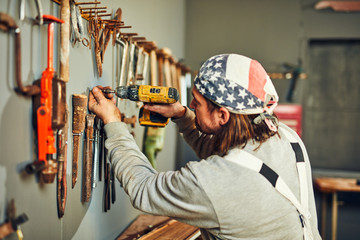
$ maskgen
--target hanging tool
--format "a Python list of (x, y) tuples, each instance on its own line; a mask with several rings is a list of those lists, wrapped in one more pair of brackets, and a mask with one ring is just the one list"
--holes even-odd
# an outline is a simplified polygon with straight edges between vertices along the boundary
[[(158, 57), (162, 58), (163, 60), (164, 71), (165, 81), (166, 86), (170, 87), (171, 85), (172, 87), (171, 69), (170, 64), (171, 50), (168, 48), (162, 48), (164, 49), (159, 49), (157, 52)], [(158, 83), (162, 86), (164, 84), (162, 83)]]
[(101, 77), (102, 75), (102, 65), (101, 58), (100, 39), (100, 31), (101, 27), (99, 24), (98, 17), (97, 13), (94, 18), (89, 19), (89, 35), (93, 37), (94, 45), (95, 60), (96, 62), (98, 76)]
[[(64, 97), (59, 100), (63, 101), (59, 103), (65, 108), (65, 122), (64, 127), (57, 131), (57, 160), (58, 164), (57, 181), (57, 197), (58, 217), (62, 218), (64, 215), (66, 203), (67, 193), (66, 168), (67, 164), (67, 151), (68, 129), (68, 107), (66, 101), (66, 95), (65, 84), (63, 84), (63, 93)], [(60, 9), (60, 16), (64, 23), (60, 27), (60, 65), (59, 78), (63, 83), (67, 83), (69, 80), (69, 58), (70, 46), (69, 42), (70, 30), (69, 28), (70, 24), (70, 0), (65, 0), (61, 2)]]
[(111, 37), (112, 35), (113, 39), (113, 45), (114, 45), (116, 37), (116, 34), (121, 25), (122, 12), (121, 8), (118, 8), (116, 12), (113, 20), (115, 20), (111, 26), (109, 25), (111, 24), (105, 24), (105, 28), (103, 31), (102, 36), (104, 39), (103, 44), (101, 50), (101, 57), (102, 63), (104, 60), (104, 55)]
[(86, 117), (86, 141), (85, 152), (83, 162), (83, 173), (82, 194), (82, 202), (89, 202), (90, 200), (91, 195), (92, 191), (92, 166), (93, 168), (92, 162), (93, 150), (94, 132), (94, 128), (93, 130), (95, 115), (93, 114), (87, 114)]
[[(180, 98), (176, 89), (171, 87), (159, 87), (147, 85), (133, 85), (131, 86), (121, 86), (115, 89), (117, 90), (104, 89), (103, 92), (106, 93), (115, 93), (116, 96), (123, 99), (128, 99), (132, 101), (139, 101), (147, 103), (162, 103), (166, 104), (175, 103)], [(159, 114), (151, 112), (146, 110), (142, 107), (139, 112), (139, 121), (140, 125), (145, 126), (150, 126), (165, 127), (169, 121), (169, 119), (164, 117)]]
[(116, 192), (115, 181), (115, 177), (114, 168), (111, 168), (110, 172), (110, 176), (111, 192), (111, 200), (112, 204), (114, 204), (116, 200)]
[(72, 127), (73, 141), (73, 147), (72, 170), (72, 187), (73, 189), (77, 181), (78, 169), (78, 162), (80, 150), (80, 140), (82, 135), (85, 128), (85, 118), (87, 110), (87, 105), (88, 99), (86, 95), (77, 94), (73, 94), (75, 95), (72, 95), (73, 117)]
[(15, 76), (17, 86), (15, 90), (19, 93), (25, 96), (31, 96), (36, 95), (40, 93), (40, 87), (36, 85), (33, 85), (23, 86), (22, 82), (21, 69), (21, 32), (15, 21), (15, 20), (5, 13), (0, 12), (0, 29), (6, 32), (14, 31), (15, 35), (15, 63), (16, 69), (15, 73), (16, 77)]
[(73, 38), (73, 46), (78, 42), (82, 42), (82, 44), (86, 47), (90, 46), (89, 45), (89, 40), (86, 38), (85, 33), (85, 29), (82, 16), (81, 15), (79, 7), (75, 2), (71, 0), (70, 7), (71, 19), (71, 23), (73, 31), (72, 31), (74, 35)]
[[(57, 132), (57, 160), (58, 164), (57, 181), (57, 193), (58, 215), (61, 219), (64, 215), (66, 203), (67, 193), (66, 171), (67, 161), (67, 150), (68, 128), (68, 121), (66, 121), (65, 126)], [(66, 117), (67, 119), (68, 112), (67, 110)]]
[[(146, 156), (153, 167), (156, 168), (156, 156), (159, 151), (161, 151), (164, 145), (165, 128), (160, 128), (148, 126), (145, 129), (143, 137), (143, 152)], [(150, 54), (151, 62), (150, 67), (151, 65), (151, 85), (156, 86), (158, 85), (163, 86), (163, 55), (157, 54), (158, 50), (156, 48), (152, 48)]]
[(53, 50), (54, 28), (54, 23), (63, 23), (64, 21), (53, 16), (49, 15), (43, 15), (44, 23), (48, 25), (48, 65), (46, 69), (42, 74), (42, 78), (33, 84), (40, 84), (41, 91), (40, 96), (33, 97), (33, 109), (37, 113), (33, 115), (36, 119), (37, 126), (38, 152), (38, 160), (25, 168), (28, 173), (34, 173), (42, 169), (41, 174), (45, 183), (51, 183), (54, 181), (57, 170), (57, 164), (53, 157), (56, 152), (55, 145), (55, 139), (53, 131), (62, 128), (64, 125), (64, 106), (62, 106), (64, 95), (64, 83), (53, 77), (55, 76), (55, 71), (53, 67)]
[(292, 73), (291, 78), (286, 96), (286, 101), (288, 102), (292, 102), (293, 100), (293, 95), (297, 82), (298, 79), (300, 75), (303, 71), (302, 66), (302, 62), (299, 58), (298, 63), (298, 65), (297, 66), (287, 63), (284, 64), (284, 66), (287, 72), (291, 72)]
[[(36, 5), (38, 13), (38, 16), (37, 20), (34, 20), (40, 25), (44, 24), (43, 23), (43, 18), (41, 1), (39, 0), (35, 0)], [(25, 20), (26, 8), (26, 0), (21, 0), (20, 4), (20, 8), (19, 15), (20, 21), (24, 21)]]
[(92, 183), (92, 188), (96, 188), (97, 186), (97, 175), (99, 163), (100, 155), (99, 156), (100, 148), (100, 132), (102, 127), (101, 124), (101, 120), (97, 117), (95, 117), (94, 132), (94, 143), (93, 162)]
[(105, 183), (104, 188), (104, 210), (106, 213), (109, 209), (110, 210), (111, 192), (110, 173), (110, 162), (109, 164), (106, 160), (104, 163), (104, 173), (105, 171), (104, 178)]
[(105, 146), (104, 145), (105, 133), (103, 127), (103, 121), (98, 118), (96, 125), (100, 129), (99, 136), (99, 164), (98, 162), (99, 170), (99, 181), (102, 181), (102, 163), (104, 158), (104, 154), (105, 150), (104, 151)]
[(121, 121), (127, 124), (130, 124), (132, 128), (135, 128), (136, 121), (137, 119), (135, 115), (134, 114), (131, 118), (127, 118), (126, 119), (125, 114), (121, 114)]
[[(125, 86), (125, 77), (127, 73), (126, 71), (128, 68), (129, 45), (128, 41), (127, 41), (119, 35), (119, 39), (116, 40), (116, 43), (118, 43), (118, 52), (119, 56), (117, 59), (117, 63), (116, 72), (117, 70), (116, 77), (116, 86)], [(116, 101), (116, 106), (119, 108), (120, 103), (117, 98)]]
[(16, 232), (17, 235), (19, 240), (23, 240), (23, 234), (21, 230), (20, 225), (28, 221), (28, 218), (26, 214), (22, 214), (16, 217), (16, 212), (14, 199), (11, 199), (10, 203), (7, 209), (7, 219), (5, 223), (1, 225), (0, 226), (0, 239), (2, 239), (10, 235), (15, 232)]
[(136, 69), (136, 59), (135, 61), (136, 56), (135, 55), (136, 51), (136, 47), (135, 43), (131, 40), (131, 37), (129, 37), (129, 62), (127, 74), (127, 81), (126, 85), (134, 85), (135, 83), (135, 72), (134, 65)]

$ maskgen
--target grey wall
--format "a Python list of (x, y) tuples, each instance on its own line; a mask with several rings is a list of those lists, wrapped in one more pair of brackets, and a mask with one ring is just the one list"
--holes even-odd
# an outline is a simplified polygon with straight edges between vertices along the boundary
[[(26, 213), (30, 220), (22, 226), (25, 239), (113, 239), (140, 213), (132, 207), (126, 195), (117, 182), (117, 199), (115, 203), (107, 213), (103, 212), (103, 181), (94, 191), (90, 203), (84, 204), (80, 203), (81, 181), (81, 172), (75, 188), (71, 190), (71, 159), (72, 143), (69, 139), (68, 150), (67, 178), (68, 188), (67, 202), (64, 219), (58, 219), (56, 204), (56, 184), (47, 185), (39, 184), (35, 176), (22, 173), (24, 166), (35, 159), (34, 145), (35, 141), (31, 117), (31, 99), (20, 96), (14, 92), (15, 83), (14, 66), (14, 35), (0, 32), (0, 78), (2, 82), (0, 92), (0, 224), (4, 221), (6, 205), (10, 199), (14, 198), (18, 214)], [(123, 19), (127, 25), (134, 27), (127, 32), (136, 32), (150, 40), (155, 41), (159, 48), (166, 47), (170, 48), (174, 56), (179, 59), (184, 58), (185, 50), (185, 2), (181, 0), (170, 1), (162, 0), (128, 0), (118, 1), (102, 0), (102, 5), (108, 7), (108, 11), (114, 11), (120, 7), (123, 11)], [(71, 94), (87, 94), (89, 88), (98, 85), (107, 85), (114, 86), (114, 49), (110, 44), (106, 52), (103, 67), (103, 76), (99, 79), (96, 75), (93, 53), (80, 44), (70, 49), (70, 79), (67, 85), (67, 103), (71, 107)], [(42, 71), (46, 69), (47, 33), (47, 27), (32, 26), (29, 20), (19, 24), (22, 32), (22, 75), (24, 84), (31, 84), (34, 79), (40, 79)], [(176, 127), (171, 123), (166, 129), (165, 143), (164, 150), (158, 154), (158, 170), (170, 170), (174, 168), (175, 164)], [(19, 1), (1, 0), (0, 11), (9, 14), (18, 22)], [(59, 16), (59, 6), (51, 1), (42, 1), (44, 14)], [(37, 15), (34, 1), (25, 1), (27, 5), (26, 17), (33, 17)], [(137, 125), (135, 129), (137, 143), (141, 148), (143, 128)], [(130, 107), (136, 115), (138, 110), (132, 106)], [(6, 239), (17, 239), (16, 234)], [(55, 61), (55, 69), (58, 70), (58, 61)], [(55, 46), (58, 47), (57, 34)], [(70, 138), (71, 134), (71, 126), (68, 133)], [(58, 57), (57, 51), (54, 58)]]

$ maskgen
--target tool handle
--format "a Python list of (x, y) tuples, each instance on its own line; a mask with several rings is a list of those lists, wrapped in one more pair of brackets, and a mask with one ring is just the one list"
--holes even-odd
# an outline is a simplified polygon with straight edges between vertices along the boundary
[(159, 86), (164, 86), (163, 68), (164, 60), (162, 56), (157, 56), (158, 72), (158, 82)]
[(82, 201), (85, 202), (89, 202), (90, 200), (92, 189), (91, 183), (92, 181), (91, 174), (92, 176), (92, 162), (93, 132), (93, 128), (95, 115), (91, 114), (87, 114), (86, 117), (86, 122), (87, 126), (86, 131), (86, 149), (85, 156), (83, 164), (83, 178), (82, 197)]
[(78, 171), (78, 162), (80, 150), (80, 142), (81, 136), (79, 135), (74, 135), (73, 138), (73, 148), (72, 165), (72, 188), (74, 188), (77, 181)]
[(72, 95), (73, 117), (72, 127), (73, 139), (73, 147), (72, 170), (72, 187), (73, 189), (77, 181), (78, 169), (78, 162), (80, 150), (80, 138), (85, 128), (85, 118), (87, 110), (87, 96), (85, 95), (78, 94), (74, 94)]
[(78, 134), (79, 134), (84, 131), (85, 127), (85, 118), (87, 110), (87, 105), (88, 99), (86, 95), (77, 94), (73, 94), (72, 97), (73, 113), (72, 132)]
[(70, 36), (70, 1), (68, 0), (63, 0), (65, 1), (61, 1), (60, 10), (60, 15), (61, 19), (65, 22), (60, 26), (60, 65), (59, 78), (63, 81), (67, 83), (69, 80), (69, 62), (70, 46), (69, 42)]
[(66, 201), (67, 195), (67, 184), (66, 177), (67, 155), (67, 151), (68, 129), (68, 123), (67, 119), (68, 115), (68, 111), (66, 111), (66, 121), (64, 127), (58, 131), (57, 138), (58, 147), (57, 154), (58, 167), (57, 182), (57, 193), (58, 213), (58, 217), (61, 218), (63, 217), (65, 210)]

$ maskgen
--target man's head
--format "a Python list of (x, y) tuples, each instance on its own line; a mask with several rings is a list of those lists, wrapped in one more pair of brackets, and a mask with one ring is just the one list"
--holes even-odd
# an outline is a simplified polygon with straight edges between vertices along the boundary
[(229, 121), (230, 116), (230, 112), (226, 108), (217, 106), (212, 103), (202, 95), (200, 93), (194, 86), (192, 90), (193, 99), (190, 104), (190, 108), (194, 109), (196, 116), (196, 120), (195, 122), (199, 130), (207, 134), (216, 134), (221, 128), (223, 126)]
[[(278, 96), (274, 87), (268, 75), (260, 63), (247, 57), (236, 54), (222, 54), (210, 58), (203, 64), (194, 81), (193, 95), (194, 99), (189, 107), (194, 108), (197, 117), (196, 122), (200, 130), (208, 134), (224, 135), (223, 130), (227, 129), (229, 137), (233, 139), (234, 131), (240, 131), (238, 135), (247, 135), (240, 137), (243, 139), (235, 142), (245, 144), (249, 138), (255, 139), (261, 142), (266, 141), (262, 139), (264, 128), (267, 133), (265, 135), (273, 135), (270, 131), (276, 132), (276, 123), (277, 119), (273, 116), (273, 110), (277, 104), (278, 100)], [(228, 145), (234, 145), (229, 143)]]

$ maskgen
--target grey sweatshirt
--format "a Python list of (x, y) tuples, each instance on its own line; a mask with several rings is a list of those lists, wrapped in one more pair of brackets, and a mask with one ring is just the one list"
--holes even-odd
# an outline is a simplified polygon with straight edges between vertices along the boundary
[[(177, 171), (157, 172), (150, 164), (146, 157), (140, 150), (124, 123), (110, 123), (105, 126), (107, 137), (106, 143), (116, 175), (130, 199), (134, 207), (148, 214), (168, 216), (201, 229), (203, 239), (287, 239), (292, 240), (303, 239), (303, 232), (297, 209), (286, 199), (260, 174), (216, 155), (212, 155), (212, 140), (210, 136), (202, 136), (194, 125), (194, 113), (187, 108), (185, 116), (180, 119), (174, 120), (186, 140), (202, 160), (198, 162), (190, 162), (184, 167)], [(242, 151), (246, 151), (259, 158), (281, 176), (299, 200), (299, 184), (294, 153), (287, 138), (274, 136), (269, 139), (259, 149), (253, 151), (258, 145), (250, 142)], [(309, 197), (309, 210), (312, 216), (311, 223), (314, 239), (321, 239), (317, 229), (317, 219), (312, 184), (310, 163), (304, 145), (294, 132), (301, 145), (307, 165)], [(280, 136), (283, 136), (282, 131), (286, 126), (281, 124), (279, 128)]]

